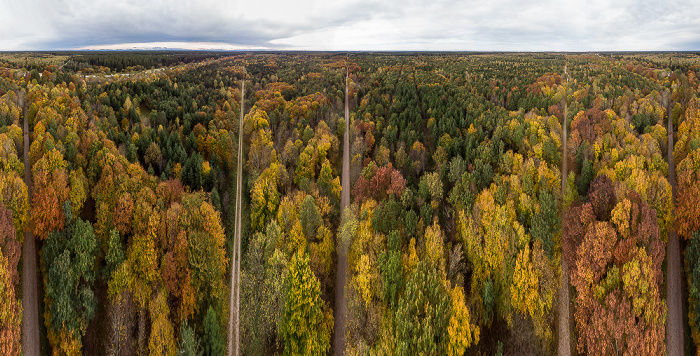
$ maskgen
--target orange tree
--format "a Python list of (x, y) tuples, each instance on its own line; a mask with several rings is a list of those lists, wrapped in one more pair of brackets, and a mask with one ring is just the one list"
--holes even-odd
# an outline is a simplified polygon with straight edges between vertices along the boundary
[(645, 203), (636, 192), (629, 192), (626, 197), (616, 197), (612, 182), (606, 175), (600, 175), (592, 182), (588, 194), (588, 202), (574, 205), (567, 211), (564, 226), (563, 253), (569, 267), (571, 283), (576, 288), (575, 320), (578, 333), (577, 349), (579, 353), (598, 355), (632, 352), (651, 355), (664, 354), (666, 312), (661, 293), (663, 274), (661, 267), (665, 251), (665, 243), (660, 240), (656, 212)]

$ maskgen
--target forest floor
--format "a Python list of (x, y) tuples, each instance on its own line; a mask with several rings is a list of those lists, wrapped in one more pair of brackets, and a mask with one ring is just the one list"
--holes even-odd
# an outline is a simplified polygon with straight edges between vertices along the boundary
[[(236, 204), (236, 210), (234, 240), (232, 255), (231, 272), (231, 285), (229, 305), (228, 356), (235, 354), (239, 356), (239, 334), (238, 330), (239, 322), (240, 279), (241, 237), (241, 215), (242, 199), (243, 149), (243, 138), (244, 98), (244, 84), (245, 80), (243, 80), (241, 86), (241, 112), (239, 120), (239, 139), (237, 169)], [(234, 324), (235, 326), (235, 336), (234, 333)]]
[[(668, 318), (666, 328), (666, 347), (667, 355), (674, 356), (684, 354), (683, 318), (682, 308), (681, 263), (680, 248), (677, 233), (670, 227), (667, 245), (667, 266), (666, 277)], [(669, 109), (668, 122), (668, 149), (669, 179), (672, 189), (672, 195), (675, 203), (676, 190), (675, 171), (675, 165), (673, 155), (673, 125)]]
[[(345, 351), (345, 332), (347, 308), (345, 296), (345, 288), (347, 276), (347, 247), (339, 238), (337, 246), (337, 262), (336, 283), (335, 300), (334, 323), (334, 355), (344, 355)], [(348, 92), (347, 81), (348, 83), (348, 74), (346, 71), (345, 106), (345, 120), (346, 126), (344, 136), (343, 160), (342, 175), (341, 212), (341, 218), (345, 209), (350, 203), (350, 187), (349, 126), (349, 115)], [(341, 220), (341, 226), (345, 222)]]
[[(571, 354), (570, 326), (569, 289), (568, 270), (564, 260), (562, 257), (561, 268), (561, 283), (559, 296), (558, 345), (558, 356), (567, 356)], [(567, 124), (568, 106), (565, 98), (564, 117), (562, 128), (562, 174), (561, 178), (562, 186), (562, 202), (566, 192), (566, 184), (568, 173), (567, 168)], [(562, 232), (563, 234), (564, 211), (562, 206), (561, 215)], [(568, 87), (568, 75), (565, 65), (564, 70)]]
[[(22, 280), (22, 307), (23, 311), (22, 328), (22, 350), (24, 355), (40, 355), (39, 329), (38, 294), (36, 252), (34, 237), (28, 224), (25, 228), (23, 245)], [(32, 188), (31, 177), (31, 163), (28, 156), (29, 150), (29, 128), (27, 116), (26, 102), (23, 109), (24, 125), (24, 152), (23, 156), (24, 162), (24, 181), (27, 187), (28, 199), (28, 204), (31, 205)]]

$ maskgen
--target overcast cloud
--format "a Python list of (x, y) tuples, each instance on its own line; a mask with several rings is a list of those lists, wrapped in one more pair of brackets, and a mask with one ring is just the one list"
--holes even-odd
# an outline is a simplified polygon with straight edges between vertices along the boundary
[(700, 50), (700, 1), (598, 0), (576, 1), (552, 0), (536, 1), (516, 0), (408, 0), (391, 2), (367, 0), (245, 0), (218, 1), (208, 0), (0, 0), (0, 50), (117, 49), (163, 47), (201, 49), (399, 50), (516, 51), (679, 50)]

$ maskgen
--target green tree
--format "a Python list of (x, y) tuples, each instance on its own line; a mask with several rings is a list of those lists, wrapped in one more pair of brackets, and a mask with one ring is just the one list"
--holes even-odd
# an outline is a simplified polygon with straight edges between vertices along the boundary
[(203, 352), (200, 346), (193, 329), (188, 325), (186, 321), (183, 321), (180, 328), (180, 341), (178, 345), (177, 352), (177, 356), (202, 356)]
[(299, 217), (302, 225), (303, 231), (305, 235), (308, 240), (313, 240), (316, 235), (316, 231), (322, 222), (321, 216), (316, 205), (313, 196), (307, 195), (303, 201), (300, 208)]
[(554, 251), (554, 236), (559, 230), (559, 212), (556, 201), (552, 194), (546, 189), (540, 189), (539, 196), (539, 211), (535, 213), (532, 219), (531, 229), (531, 233), (533, 237), (541, 241), (543, 247), (550, 259), (552, 258)]
[(108, 241), (108, 246), (107, 253), (105, 257), (106, 266), (105, 267), (105, 278), (109, 279), (111, 275), (117, 268), (125, 259), (125, 254), (124, 250), (119, 233), (116, 229), (112, 229), (110, 233)]
[(587, 195), (588, 189), (592, 180), (593, 180), (595, 174), (593, 170), (591, 160), (585, 159), (582, 164), (581, 174), (577, 183), (577, 187), (579, 195), (583, 196)]
[(687, 274), (689, 295), (689, 322), (691, 329), (691, 335), (696, 344), (700, 344), (700, 230), (697, 230), (693, 235), (688, 244), (686, 251)]
[(195, 152), (187, 160), (182, 170), (182, 182), (190, 187), (193, 191), (197, 191), (202, 187), (203, 181), (203, 177), (202, 166), (203, 162), (202, 158), (199, 154)]
[(441, 281), (436, 268), (422, 260), (418, 266), (409, 277), (406, 286), (404, 296), (400, 298), (395, 316), (396, 334), (396, 355), (442, 355), (447, 353), (449, 340), (447, 329), (450, 320), (451, 310), (450, 296)]
[(323, 303), (320, 293), (320, 283), (311, 270), (308, 256), (297, 253), (292, 258), (285, 281), (284, 292), (285, 303), (280, 330), (284, 345), (284, 355), (325, 355), (330, 347), (330, 337), (332, 325), (332, 321), (324, 320)]
[(247, 307), (241, 309), (241, 319), (242, 337), (249, 341), (242, 345), (242, 353), (253, 355), (265, 355), (271, 353), (270, 349), (276, 341), (278, 321), (281, 313), (281, 296), (283, 292), (284, 276), (287, 269), (287, 262), (285, 254), (277, 248), (278, 243), (281, 237), (281, 229), (274, 219), (267, 226), (265, 233), (259, 232), (254, 234), (243, 261), (244, 269), (241, 278), (241, 303)]
[(207, 311), (204, 319), (203, 326), (204, 331), (203, 334), (203, 347), (205, 356), (219, 356), (224, 354), (225, 350), (225, 343), (223, 335), (222, 335), (216, 313), (212, 307), (210, 306)]
[(69, 334), (68, 339), (77, 341), (80, 346), (80, 340), (87, 328), (88, 323), (94, 317), (97, 301), (92, 289), (95, 278), (95, 257), (97, 250), (97, 241), (91, 224), (79, 218), (72, 222), (71, 205), (67, 200), (62, 207), (66, 218), (64, 230), (51, 232), (42, 250), (42, 256), (46, 270), (46, 276), (44, 280), (47, 304), (45, 317), (49, 340), (56, 349), (66, 349), (64, 342), (70, 343), (62, 335)]
[(392, 310), (396, 310), (399, 293), (403, 290), (404, 283), (402, 262), (400, 237), (397, 231), (392, 231), (388, 236), (388, 250), (381, 253), (379, 257), (379, 265), (382, 277), (384, 296), (384, 302), (388, 304)]
[(186, 231), (187, 260), (191, 271), (192, 288), (194, 289), (194, 296), (198, 310), (203, 310), (204, 306), (209, 305), (215, 306), (220, 314), (223, 302), (226, 267), (229, 262), (225, 255), (225, 237), (219, 214), (212, 205), (207, 202), (202, 192), (185, 195), (182, 200), (183, 211), (179, 218), (180, 228)]

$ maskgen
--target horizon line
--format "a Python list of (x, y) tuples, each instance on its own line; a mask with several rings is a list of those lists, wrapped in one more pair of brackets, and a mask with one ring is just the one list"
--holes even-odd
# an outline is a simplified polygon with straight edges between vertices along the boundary
[(256, 48), (244, 49), (192, 49), (173, 47), (152, 47), (154, 48), (112, 49), (52, 49), (30, 50), (0, 50), (0, 53), (47, 53), (64, 52), (62, 53), (77, 52), (166, 52), (170, 51), (193, 52), (209, 52), (232, 53), (258, 52), (267, 53), (285, 52), (312, 53), (490, 53), (543, 53), (566, 54), (596, 53), (617, 54), (640, 53), (695, 53), (700, 54), (700, 49), (696, 50), (583, 50), (579, 51), (559, 50), (417, 50), (408, 49), (404, 50), (381, 49), (373, 50), (330, 50), (286, 49)]

